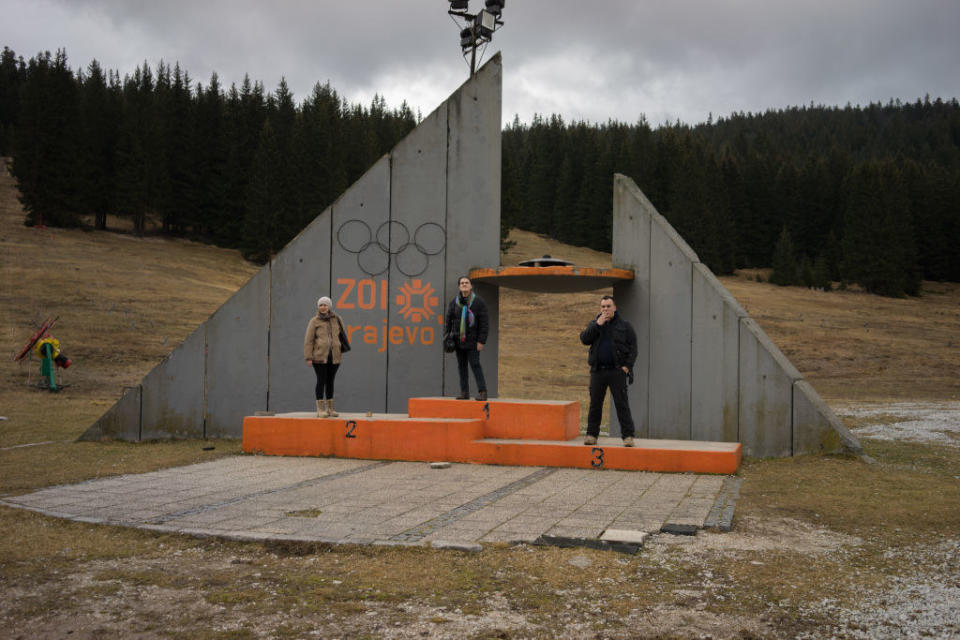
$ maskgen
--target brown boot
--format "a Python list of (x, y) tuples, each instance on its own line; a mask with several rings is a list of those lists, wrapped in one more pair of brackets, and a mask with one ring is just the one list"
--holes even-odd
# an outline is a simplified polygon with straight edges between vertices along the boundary
[(469, 393), (467, 392), (462, 392), (455, 398), (458, 400), (469, 400)]
[(484, 391), (479, 391), (477, 396), (476, 399), (478, 401), (487, 401), (488, 399), (487, 393), (484, 389)]
[(316, 401), (316, 417), (325, 417), (324, 414), (325, 410), (324, 405), (324, 400), (318, 399)]
[(339, 417), (340, 414), (334, 410), (334, 400), (331, 398), (327, 400), (327, 413), (328, 417)]

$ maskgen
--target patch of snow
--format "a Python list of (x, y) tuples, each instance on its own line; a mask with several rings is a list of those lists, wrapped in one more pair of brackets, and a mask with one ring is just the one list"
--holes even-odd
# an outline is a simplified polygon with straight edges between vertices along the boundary
[(960, 447), (960, 403), (955, 402), (939, 403), (907, 402), (882, 405), (853, 405), (836, 408), (837, 415), (859, 419), (879, 418), (881, 422), (851, 429), (855, 436), (885, 440), (920, 442)]

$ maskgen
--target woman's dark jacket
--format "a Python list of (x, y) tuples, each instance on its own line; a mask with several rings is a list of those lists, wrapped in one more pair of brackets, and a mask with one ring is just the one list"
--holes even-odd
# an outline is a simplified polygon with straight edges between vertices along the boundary
[(489, 321), (486, 304), (479, 295), (475, 296), (470, 308), (474, 312), (475, 319), (474, 326), (466, 325), (466, 342), (460, 342), (460, 323), (461, 313), (456, 304), (458, 296), (449, 303), (446, 318), (446, 332), (454, 336), (458, 350), (475, 350), (477, 343), (487, 344)]
[(580, 335), (581, 342), (586, 345), (590, 345), (588, 361), (592, 371), (598, 370), (597, 346), (603, 333), (609, 335), (612, 339), (613, 352), (617, 367), (625, 366), (632, 371), (638, 353), (636, 335), (630, 323), (615, 313), (612, 319), (602, 325), (598, 325), (596, 320), (590, 322)]

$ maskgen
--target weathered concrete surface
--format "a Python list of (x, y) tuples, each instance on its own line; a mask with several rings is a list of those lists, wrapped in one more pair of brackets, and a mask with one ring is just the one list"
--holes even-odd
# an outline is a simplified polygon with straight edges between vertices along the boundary
[(740, 323), (740, 436), (745, 456), (760, 457), (780, 457), (793, 455), (793, 440), (792, 403), (794, 382), (803, 377), (753, 320), (747, 317)]
[[(241, 437), (243, 417), (267, 409), (268, 340), (270, 283), (269, 265), (254, 276), (218, 310), (207, 321), (207, 345), (205, 386), (206, 412), (205, 437)], [(174, 399), (166, 398), (168, 404)]]
[[(457, 277), (469, 274), (471, 268), (496, 266), (500, 263), (501, 123), (502, 68), (499, 53), (447, 101), (448, 118), (447, 171), (447, 248), (444, 258), (446, 266), (443, 301), (444, 305), (457, 294)], [(484, 353), (480, 356), (490, 396), (497, 395), (498, 364), (497, 359), (499, 341), (498, 332), (499, 289), (478, 283), (474, 290), (486, 301), (490, 315), (490, 330)], [(443, 395), (455, 395), (460, 390), (454, 353), (445, 357)], [(472, 372), (469, 385), (475, 390)]]
[(207, 324), (203, 323), (186, 340), (163, 361), (162, 366), (156, 367), (144, 377), (142, 384), (142, 414), (143, 418), (140, 439), (152, 439), (168, 437), (202, 437), (204, 424), (204, 370)]
[[(637, 329), (638, 357), (634, 371), (635, 383), (628, 392), (639, 437), (741, 442), (746, 456), (787, 456), (802, 453), (842, 449), (859, 455), (859, 445), (802, 376), (665, 220), (629, 177), (618, 175), (614, 178), (613, 266), (635, 270), (635, 281), (613, 287), (619, 310)], [(614, 410), (609, 433), (620, 435)]]
[(125, 388), (121, 397), (98, 421), (80, 436), (79, 441), (95, 441), (105, 438), (135, 441), (140, 439), (141, 385), (129, 388)]
[(739, 416), (738, 385), (739, 323), (747, 314), (703, 263), (694, 263), (693, 268), (693, 296), (691, 350), (691, 437), (695, 440), (734, 442), (739, 439)]
[[(388, 369), (386, 411), (405, 413), (409, 397), (441, 395), (443, 390), (443, 352), (441, 348), (443, 329), (445, 266), (440, 258), (446, 249), (447, 147), (447, 104), (444, 103), (420, 123), (391, 153), (391, 218), (404, 221), (396, 227), (390, 241), (396, 256), (389, 271), (390, 290), (400, 292), (389, 308), (389, 326), (402, 328), (404, 339), (390, 348), (390, 359), (407, 363), (407, 368), (395, 365)], [(410, 375), (410, 371), (436, 372), (433, 375)]]
[(650, 335), (650, 368), (649, 408), (650, 438), (690, 439), (691, 397), (692, 265), (699, 261), (696, 255), (658, 213), (651, 218), (650, 273), (651, 286), (649, 327)]
[[(638, 355), (634, 372), (634, 384), (628, 387), (628, 396), (635, 425), (635, 435), (640, 438), (651, 437), (649, 426), (649, 399), (650, 325), (647, 320), (650, 316), (650, 231), (653, 206), (631, 180), (614, 179), (614, 209), (612, 238), (614, 267), (632, 269), (635, 276), (631, 283), (622, 283), (614, 286), (614, 294), (619, 312), (632, 323), (636, 331)], [(621, 436), (612, 402), (610, 432), (612, 436)]]
[(816, 393), (812, 386), (804, 380), (799, 380), (794, 383), (793, 392), (793, 415), (794, 433), (793, 449), (794, 455), (807, 454), (840, 453), (846, 451), (859, 456), (864, 455), (859, 442), (830, 408)]
[(534, 542), (544, 536), (584, 543), (600, 540), (607, 531), (618, 531), (610, 536), (637, 544), (666, 526), (703, 527), (727, 476), (650, 473), (455, 464), (445, 469), (433, 469), (428, 463), (371, 461), (329, 458), (299, 458), (236, 456), (211, 462), (141, 474), (114, 477), (56, 487), (0, 500), (0, 504), (84, 522), (129, 526), (156, 531), (247, 540), (294, 540), (354, 544), (450, 546), (502, 542)]
[(385, 155), (333, 204), (333, 235), (331, 296), (336, 310), (352, 334), (352, 350), (344, 356), (336, 378), (335, 396), (338, 410), (383, 412), (386, 406), (388, 325), (385, 304), (390, 304), (388, 274), (391, 256), (389, 252), (390, 208), (390, 159)]
[(311, 410), (314, 406), (313, 394), (315, 379), (312, 369), (303, 359), (303, 340), (307, 321), (316, 311), (316, 301), (322, 296), (330, 296), (331, 214), (328, 208), (312, 222), (273, 259), (270, 270), (270, 326), (269, 347), (270, 361), (275, 365), (270, 367), (268, 410), (283, 412)]

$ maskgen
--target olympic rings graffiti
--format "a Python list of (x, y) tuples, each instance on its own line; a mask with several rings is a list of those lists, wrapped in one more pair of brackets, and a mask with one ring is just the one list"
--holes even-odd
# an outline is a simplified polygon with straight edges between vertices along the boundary
[(374, 232), (364, 220), (352, 219), (342, 223), (337, 230), (336, 237), (338, 245), (346, 251), (357, 255), (357, 265), (367, 275), (372, 277), (384, 274), (393, 262), (401, 274), (411, 278), (419, 276), (425, 272), (429, 265), (430, 257), (441, 253), (445, 248), (446, 241), (445, 228), (436, 222), (427, 222), (419, 225), (412, 236), (404, 223), (392, 220), (380, 224)]

